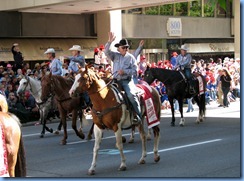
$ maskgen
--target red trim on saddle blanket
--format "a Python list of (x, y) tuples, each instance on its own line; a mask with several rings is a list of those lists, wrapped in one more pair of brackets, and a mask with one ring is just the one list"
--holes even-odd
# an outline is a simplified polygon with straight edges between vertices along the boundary
[(205, 94), (204, 93), (204, 87), (202, 78), (199, 74), (197, 77), (199, 84), (199, 95)]
[(5, 137), (3, 127), (0, 123), (0, 137), (1, 135), (0, 140), (0, 177), (5, 177), (9, 176), (8, 172), (8, 168), (7, 153), (6, 145), (5, 141)]
[(146, 110), (146, 114), (148, 126), (148, 128), (152, 128), (152, 127), (160, 124), (160, 120), (159, 120), (155, 111), (155, 105), (153, 104), (152, 93), (151, 87), (145, 82), (144, 81), (140, 81), (136, 86), (143, 91), (143, 94), (140, 96), (143, 98)]

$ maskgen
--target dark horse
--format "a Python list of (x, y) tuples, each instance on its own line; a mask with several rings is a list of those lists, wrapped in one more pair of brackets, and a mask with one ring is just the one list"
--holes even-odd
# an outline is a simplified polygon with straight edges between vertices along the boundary
[(61, 142), (61, 144), (65, 145), (66, 144), (67, 136), (67, 127), (66, 118), (68, 113), (72, 111), (72, 127), (75, 131), (76, 135), (82, 139), (86, 138), (81, 129), (78, 131), (77, 129), (76, 122), (78, 114), (79, 112), (80, 121), (82, 124), (82, 117), (83, 113), (82, 109), (84, 105), (84, 101), (82, 97), (79, 96), (75, 97), (70, 97), (69, 92), (70, 89), (73, 83), (71, 79), (56, 75), (52, 75), (51, 72), (49, 75), (45, 75), (43, 76), (41, 81), (42, 89), (42, 93), (41, 100), (43, 101), (47, 100), (50, 95), (55, 95), (54, 97), (57, 103), (58, 109), (59, 110), (62, 123), (64, 131), (64, 136)]
[(144, 79), (147, 83), (151, 84), (155, 79), (157, 79), (163, 83), (166, 87), (166, 91), (171, 107), (172, 115), (172, 119), (171, 126), (175, 126), (175, 122), (174, 109), (173, 103), (174, 99), (178, 100), (179, 104), (179, 108), (181, 116), (181, 119), (180, 126), (184, 126), (185, 119), (183, 117), (183, 102), (184, 98), (189, 98), (193, 97), (197, 104), (199, 108), (199, 115), (196, 121), (198, 123), (203, 121), (203, 117), (205, 116), (206, 107), (205, 106), (205, 94), (206, 84), (205, 80), (203, 76), (198, 74), (202, 79), (203, 83), (203, 90), (202, 94), (199, 94), (199, 81), (196, 79), (194, 82), (194, 87), (197, 93), (193, 94), (189, 94), (188, 91), (188, 87), (187, 82), (184, 77), (183, 75), (184, 74), (179, 71), (165, 69), (159, 68), (150, 68), (148, 67), (144, 74)]

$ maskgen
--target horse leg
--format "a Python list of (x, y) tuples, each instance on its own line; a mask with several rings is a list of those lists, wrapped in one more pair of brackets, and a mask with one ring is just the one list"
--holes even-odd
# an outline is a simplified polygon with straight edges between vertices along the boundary
[(175, 120), (174, 111), (174, 107), (173, 98), (168, 97), (170, 104), (171, 108), (172, 118), (171, 126), (175, 126)]
[(179, 104), (179, 108), (181, 116), (181, 120), (179, 124), (179, 125), (183, 127), (185, 123), (185, 120), (183, 116), (183, 100), (181, 99), (178, 100)]
[(138, 163), (141, 164), (145, 164), (145, 159), (147, 155), (146, 148), (146, 135), (144, 129), (143, 120), (142, 123), (138, 125), (138, 129), (140, 134), (140, 136), (142, 143), (142, 155)]
[(87, 140), (91, 140), (92, 138), (93, 131), (94, 129), (94, 123), (92, 123), (92, 125), (89, 131), (87, 138)]
[(81, 129), (80, 132), (77, 130), (76, 122), (77, 120), (77, 114), (78, 114), (77, 110), (73, 110), (72, 113), (72, 127), (76, 134), (79, 138), (84, 139), (85, 137), (85, 136), (82, 131)]
[(63, 110), (61, 112), (61, 118), (64, 132), (63, 140), (62, 138), (61, 143), (63, 145), (66, 145), (68, 136), (67, 133), (67, 122), (66, 121), (67, 111)]
[(39, 109), (40, 119), (40, 121), (42, 125), (42, 129), (41, 133), (40, 138), (43, 138), (45, 134), (45, 123), (43, 115), (43, 111), (40, 107)]
[(154, 154), (154, 161), (157, 162), (160, 160), (160, 155), (158, 154), (158, 150), (160, 138), (160, 128), (157, 126), (155, 126), (151, 129), (153, 129), (154, 137), (154, 150), (153, 148)]
[(146, 135), (147, 140), (151, 140), (151, 129), (152, 128), (148, 129), (147, 137)]
[(131, 133), (131, 135), (129, 140), (128, 143), (134, 143), (134, 138), (135, 130), (135, 126), (133, 124), (131, 130), (132, 128)]
[(124, 154), (123, 151), (122, 135), (122, 132), (120, 127), (115, 133), (116, 139), (116, 146), (118, 149), (120, 153), (121, 158), (121, 162), (120, 166), (118, 170), (121, 171), (125, 171), (126, 169), (126, 162), (125, 164), (126, 159)]
[(62, 126), (62, 118), (60, 118), (60, 121), (58, 126), (55, 132), (53, 133), (56, 134), (58, 135), (61, 130)]
[(89, 176), (90, 175), (94, 175), (95, 174), (96, 160), (97, 162), (98, 149), (99, 149), (102, 138), (102, 131), (101, 129), (96, 126), (98, 125), (94, 125), (94, 131), (95, 141), (93, 151), (93, 158), (91, 166), (88, 171)]

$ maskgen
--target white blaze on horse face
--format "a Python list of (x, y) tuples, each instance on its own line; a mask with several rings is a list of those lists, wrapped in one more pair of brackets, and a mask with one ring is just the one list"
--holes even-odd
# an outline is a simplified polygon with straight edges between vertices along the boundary
[(80, 73), (79, 75), (78, 73), (75, 77), (75, 80), (69, 92), (69, 93), (71, 97), (74, 92), (75, 92), (79, 85), (79, 80), (81, 77)]
[[(24, 88), (26, 83), (27, 83), (27, 80), (23, 78), (20, 80), (19, 86), (17, 91), (17, 95), (18, 94), (23, 91)], [(26, 86), (26, 88), (27, 88), (27, 87)]]

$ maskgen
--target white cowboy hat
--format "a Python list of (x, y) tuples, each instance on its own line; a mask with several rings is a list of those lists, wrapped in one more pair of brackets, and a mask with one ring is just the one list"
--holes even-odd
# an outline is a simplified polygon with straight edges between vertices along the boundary
[(178, 49), (188, 51), (189, 50), (187, 46), (185, 45), (180, 45), (182, 46)]
[(84, 51), (80, 49), (82, 48), (78, 45), (74, 45), (68, 50), (72, 50), (70, 51), (74, 50), (79, 51)]
[(48, 48), (44, 54), (53, 53), (55, 53), (55, 50), (52, 48)]

